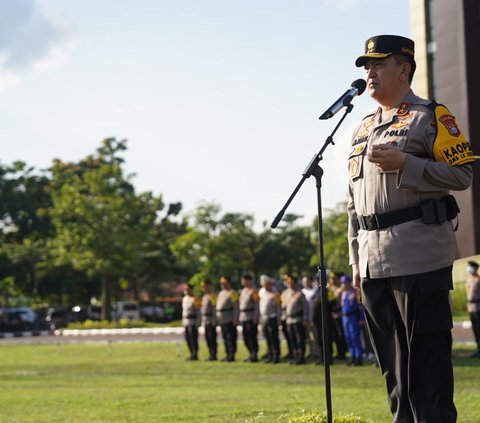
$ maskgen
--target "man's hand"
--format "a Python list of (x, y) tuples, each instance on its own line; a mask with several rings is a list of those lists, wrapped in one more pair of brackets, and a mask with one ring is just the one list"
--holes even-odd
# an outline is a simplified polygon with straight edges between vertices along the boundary
[(360, 289), (361, 284), (359, 283), (361, 282), (360, 273), (359, 269), (358, 264), (352, 264), (352, 280), (353, 284), (355, 287)]
[(373, 163), (379, 168), (383, 171), (399, 170), (403, 169), (406, 154), (391, 144), (385, 143), (383, 144), (372, 145), (368, 151), (367, 156), (368, 160)]

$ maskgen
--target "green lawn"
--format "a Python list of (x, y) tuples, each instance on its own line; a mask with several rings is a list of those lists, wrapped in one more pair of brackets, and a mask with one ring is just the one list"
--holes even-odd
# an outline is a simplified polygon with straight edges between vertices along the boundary
[[(241, 345), (238, 362), (185, 362), (186, 349), (183, 344), (139, 343), (40, 345), (4, 345), (0, 344), (0, 422), (31, 423), (78, 422), (133, 422), (137, 423), (162, 422), (287, 422), (289, 417), (309, 410), (325, 410), (323, 367), (314, 365), (292, 366), (284, 363), (273, 365), (244, 363), (240, 361), (247, 354)], [(331, 367), (333, 410), (336, 414), (353, 414), (382, 423), (391, 421), (384, 393), (384, 385), (378, 369), (370, 365), (352, 368), (340, 363)], [(455, 350), (456, 400), (460, 423), (478, 423), (480, 418), (480, 360), (466, 358), (473, 350), (458, 346)]]

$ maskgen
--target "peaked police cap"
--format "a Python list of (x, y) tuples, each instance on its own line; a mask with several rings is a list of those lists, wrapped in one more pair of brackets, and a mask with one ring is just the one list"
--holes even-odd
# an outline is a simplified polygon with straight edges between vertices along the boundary
[(392, 55), (403, 55), (409, 58), (413, 64), (415, 64), (414, 57), (414, 47), (415, 49), (414, 41), (405, 37), (394, 35), (380, 35), (369, 38), (365, 43), (365, 53), (356, 59), (355, 63), (357, 67), (361, 67), (365, 65), (366, 61), (371, 58), (374, 59), (382, 59)]

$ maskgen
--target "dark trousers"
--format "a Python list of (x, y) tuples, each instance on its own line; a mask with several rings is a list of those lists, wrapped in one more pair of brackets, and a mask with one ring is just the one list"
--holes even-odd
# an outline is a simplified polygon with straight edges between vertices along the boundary
[(343, 330), (342, 317), (336, 317), (332, 319), (332, 332), (331, 330), (332, 337), (332, 341), (335, 343), (337, 351), (337, 357), (341, 359), (345, 358), (346, 352), (346, 343), (344, 334)]
[(287, 351), (288, 349), (287, 356), (289, 358), (293, 358), (293, 349), (290, 335), (287, 329), (287, 325), (286, 320), (282, 320), (281, 323), (282, 332), (285, 338), (287, 345)]
[(232, 323), (226, 323), (220, 325), (225, 348), (226, 358), (230, 359), (234, 359), (237, 347), (237, 331), (236, 326)]
[(451, 337), (452, 319), (449, 301), (449, 290), (452, 286), (451, 267), (437, 271), (416, 275), (379, 279), (362, 279), (362, 289), (366, 320), (374, 349), (382, 372), (386, 380), (388, 398), (394, 423), (452, 423), (456, 421), (457, 412), (453, 402), (453, 368), (451, 358), (452, 336)]
[(185, 326), (184, 329), (185, 329), (184, 333), (186, 342), (190, 352), (190, 358), (195, 359), (197, 358), (198, 350), (198, 328), (195, 326)]
[(209, 358), (212, 359), (216, 359), (217, 357), (217, 338), (216, 325), (210, 324), (206, 324), (204, 325), (205, 333), (205, 337), (206, 341), (209, 351)]
[[(320, 354), (320, 360), (325, 360), (323, 334), (323, 317), (321, 313), (321, 308), (314, 313), (313, 325)], [(332, 338), (330, 336), (328, 346), (327, 344), (328, 352), (329, 362), (332, 362), (333, 348)], [(327, 323), (329, 334), (331, 334), (334, 332), (333, 327), (333, 320), (330, 314), (327, 314)], [(343, 358), (345, 355), (345, 350), (343, 353)]]
[(279, 330), (277, 318), (272, 318), (263, 323), (262, 328), (263, 333), (265, 337), (267, 345), (267, 361), (278, 362), (280, 355)]
[(258, 326), (252, 321), (246, 321), (241, 323), (243, 331), (243, 335), (244, 343), (249, 353), (251, 359), (257, 359), (258, 349), (258, 338), (257, 340), (258, 332)]
[(293, 359), (298, 363), (303, 362), (305, 354), (306, 345), (305, 344), (306, 339), (305, 328), (303, 322), (299, 322), (297, 323), (287, 324), (287, 329), (291, 342), (293, 355)]
[(480, 311), (475, 311), (477, 312), (470, 312), (469, 314), (472, 325), (472, 328), (477, 346), (478, 351), (480, 351)]

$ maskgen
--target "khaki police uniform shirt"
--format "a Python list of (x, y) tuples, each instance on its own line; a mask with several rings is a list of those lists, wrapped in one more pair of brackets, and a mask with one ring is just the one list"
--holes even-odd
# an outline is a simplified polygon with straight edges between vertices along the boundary
[(260, 298), (259, 306), (260, 318), (262, 324), (266, 323), (269, 319), (276, 319), (280, 322), (281, 310), (281, 301), (280, 294), (276, 292), (264, 290)]
[(216, 315), (218, 324), (222, 325), (223, 324), (231, 323), (238, 324), (238, 294), (234, 290), (230, 289), (228, 290), (222, 289), (219, 293), (217, 298), (216, 311)]
[[(359, 229), (355, 216), (382, 213), (417, 205), (424, 199), (437, 199), (448, 194), (450, 190), (464, 190), (471, 184), (473, 154), (468, 143), (456, 124), (454, 118), (444, 106), (430, 107), (431, 102), (417, 97), (410, 91), (399, 108), (385, 114), (380, 107), (376, 113), (365, 118), (354, 133), (349, 159), (350, 180), (348, 209), (349, 217), (349, 244), (350, 264), (359, 264), (360, 276), (367, 277), (367, 266), (370, 278), (385, 278), (427, 272), (450, 266), (456, 255), (456, 242), (454, 234), (453, 223), (448, 221), (442, 224), (424, 224), (420, 219), (378, 230), (367, 231)], [(367, 151), (372, 144), (390, 143), (407, 154), (403, 169), (383, 172), (367, 159)]]
[(286, 324), (292, 324), (301, 322), (305, 322), (309, 321), (309, 307), (304, 295), (301, 291), (293, 291), (293, 293), (288, 299), (286, 306)]
[(290, 298), (295, 292), (291, 288), (287, 287), (281, 294), (281, 319), (282, 321), (286, 320), (287, 316), (286, 311), (287, 304)]
[(209, 294), (204, 294), (202, 298), (201, 312), (202, 318), (202, 325), (216, 325), (216, 312), (215, 310), (216, 298), (215, 294), (211, 293)]
[(182, 300), (182, 326), (198, 326), (200, 322), (200, 299), (193, 296), (185, 295)]
[(246, 322), (251, 321), (258, 324), (259, 312), (259, 297), (258, 290), (254, 288), (249, 288), (245, 287), (241, 291), (239, 299), (239, 322)]

